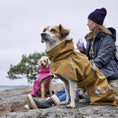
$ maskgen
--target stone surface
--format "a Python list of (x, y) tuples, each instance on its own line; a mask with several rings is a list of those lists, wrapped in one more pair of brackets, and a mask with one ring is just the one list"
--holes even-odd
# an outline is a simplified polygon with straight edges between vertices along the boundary
[[(0, 92), (0, 114), (1, 118), (63, 118), (61, 117), (66, 118), (118, 118), (118, 107), (110, 106), (106, 105), (102, 106), (95, 106), (85, 102), (80, 102), (76, 101), (76, 108), (74, 109), (67, 109), (66, 106), (62, 106), (62, 105), (49, 108), (43, 109), (38, 109), (30, 110), (26, 111), (24, 108), (24, 105), (28, 103), (27, 102), (26, 95), (30, 93), (32, 89), (32, 87), (28, 87), (28, 88), (21, 89), (7, 90)], [(55, 92), (63, 87), (63, 84), (54, 84), (56, 85), (52, 85), (52, 87)], [(115, 81), (111, 84), (114, 85), (115, 83), (115, 87), (118, 91), (118, 81)], [(37, 98), (38, 99), (41, 101), (45, 99)]]
[[(27, 102), (26, 95), (30, 93), (31, 93), (32, 87), (27, 87), (29, 88), (19, 89), (8, 90), (2, 91), (0, 93), (0, 116), (2, 116), (11, 112), (22, 111), (26, 110), (24, 109), (24, 105), (28, 103)], [(62, 87), (63, 89), (63, 84), (61, 83), (62, 84), (58, 83), (60, 84), (52, 84), (52, 90), (55, 92), (61, 89)], [(43, 100), (45, 99), (38, 98), (36, 99)]]
[(68, 109), (64, 106), (57, 106), (45, 109), (38, 109), (26, 111), (14, 112), (6, 115), (0, 118), (96, 118), (94, 117), (99, 118), (118, 118), (118, 107), (108, 106), (95, 106), (89, 105), (86, 103), (79, 103), (75, 109)]

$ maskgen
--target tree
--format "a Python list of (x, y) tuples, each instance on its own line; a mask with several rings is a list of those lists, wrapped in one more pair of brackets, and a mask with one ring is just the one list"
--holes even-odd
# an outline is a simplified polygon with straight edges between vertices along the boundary
[(41, 57), (46, 55), (45, 53), (41, 53), (41, 54), (36, 52), (35, 53), (28, 55), (30, 56), (23, 55), (21, 61), (17, 64), (19, 65), (14, 65), (14, 67), (11, 63), (9, 71), (7, 72), (8, 76), (6, 76), (10, 79), (23, 79), (21, 78), (26, 77), (28, 80), (28, 82), (32, 83), (32, 80), (36, 79), (36, 77), (39, 73), (38, 61)]

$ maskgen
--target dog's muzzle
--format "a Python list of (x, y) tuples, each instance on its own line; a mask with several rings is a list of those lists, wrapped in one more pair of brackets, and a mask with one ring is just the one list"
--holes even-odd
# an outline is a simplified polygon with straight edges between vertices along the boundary
[(45, 40), (46, 42), (48, 40), (48, 36), (47, 33), (43, 32), (44, 33), (41, 33), (42, 40), (41, 41), (43, 44)]

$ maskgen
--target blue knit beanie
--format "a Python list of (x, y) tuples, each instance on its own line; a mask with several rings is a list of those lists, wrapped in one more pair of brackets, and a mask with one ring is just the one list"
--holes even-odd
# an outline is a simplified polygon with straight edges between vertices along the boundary
[(89, 19), (100, 25), (103, 25), (104, 20), (107, 13), (107, 10), (104, 8), (100, 8), (102, 9), (97, 9), (91, 13), (89, 14), (88, 19)]

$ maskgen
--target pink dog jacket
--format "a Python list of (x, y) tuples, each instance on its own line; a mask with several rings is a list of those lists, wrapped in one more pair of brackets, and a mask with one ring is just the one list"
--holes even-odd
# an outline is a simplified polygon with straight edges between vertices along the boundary
[(40, 73), (37, 78), (34, 82), (33, 87), (33, 89), (31, 93), (32, 96), (37, 96), (36, 93), (40, 88), (41, 90), (41, 82), (44, 78), (48, 78), (46, 84), (45, 83), (45, 88), (48, 88), (49, 86), (50, 77), (54, 75), (50, 72), (50, 67), (47, 67), (39, 66), (40, 69), (39, 72)]

